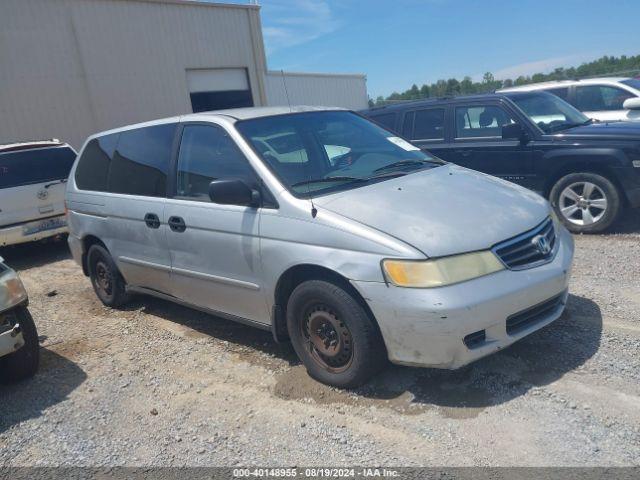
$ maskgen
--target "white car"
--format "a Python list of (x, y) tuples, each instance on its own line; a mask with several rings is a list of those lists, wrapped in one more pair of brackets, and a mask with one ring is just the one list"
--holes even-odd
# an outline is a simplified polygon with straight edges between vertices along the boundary
[(55, 140), (41, 141), (0, 145), (0, 247), (43, 239), (67, 232), (64, 202), (65, 184), (77, 153), (68, 144)]
[(499, 90), (500, 92), (529, 91), (542, 90), (554, 94), (571, 104), (590, 118), (601, 121), (640, 121), (640, 78), (609, 77), (578, 80), (567, 80), (537, 83)]

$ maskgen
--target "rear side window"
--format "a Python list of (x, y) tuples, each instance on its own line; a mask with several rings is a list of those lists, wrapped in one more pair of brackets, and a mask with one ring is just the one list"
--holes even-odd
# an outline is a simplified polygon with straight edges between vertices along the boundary
[(87, 144), (82, 153), (77, 166), (75, 176), (76, 184), (79, 189), (105, 192), (107, 189), (107, 179), (111, 163), (117, 144), (119, 134), (113, 134), (93, 139)]
[(444, 108), (435, 108), (437, 109), (420, 110), (415, 112), (415, 118), (414, 122), (413, 133), (409, 138), (413, 140), (439, 140), (444, 139)]
[(166, 124), (125, 131), (120, 133), (116, 150), (111, 161), (108, 175), (107, 188), (109, 192), (115, 193), (159, 197), (166, 196), (167, 175), (171, 156), (176, 124)]
[(384, 114), (370, 117), (373, 121), (386, 128), (392, 131), (396, 130), (395, 122), (396, 124), (396, 113), (388, 113)]
[(244, 156), (233, 141), (223, 129), (214, 126), (196, 125), (186, 125), (183, 131), (178, 160), (177, 185), (177, 196), (202, 201), (210, 201), (209, 194), (209, 185), (211, 181), (219, 179), (240, 179), (245, 181), (250, 185), (254, 185), (257, 180), (255, 173)]
[(24, 150), (0, 154), (0, 189), (67, 179), (76, 155), (70, 147), (62, 147), (44, 148), (29, 150)]

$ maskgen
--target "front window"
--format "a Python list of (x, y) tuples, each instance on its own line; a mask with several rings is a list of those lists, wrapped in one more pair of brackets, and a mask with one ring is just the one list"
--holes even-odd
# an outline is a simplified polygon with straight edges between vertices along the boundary
[(441, 161), (427, 155), (405, 140), (367, 120), (353, 113), (344, 111), (326, 111), (289, 114), (236, 122), (236, 127), (258, 154), (292, 193), (303, 198), (357, 187), (441, 165)]
[(502, 126), (513, 123), (512, 117), (500, 107), (491, 105), (486, 106), (476, 105), (470, 106), (456, 107), (455, 111), (456, 123), (456, 138), (500, 138), (502, 134)]
[(568, 103), (552, 94), (539, 92), (533, 92), (529, 93), (515, 93), (507, 95), (520, 109), (533, 122), (544, 132), (548, 134), (557, 132), (577, 126), (589, 123), (590, 119)]
[(601, 111), (622, 110), (624, 101), (634, 96), (633, 94), (621, 88), (602, 85), (588, 85), (576, 87), (576, 106), (579, 110), (588, 112), (593, 111)]

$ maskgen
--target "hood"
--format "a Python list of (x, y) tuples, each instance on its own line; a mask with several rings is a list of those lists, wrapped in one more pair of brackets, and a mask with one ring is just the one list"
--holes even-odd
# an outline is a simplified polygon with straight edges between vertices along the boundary
[(640, 122), (615, 122), (609, 123), (604, 122), (600, 123), (593, 123), (576, 127), (561, 131), (554, 135), (563, 138), (568, 138), (575, 139), (579, 138), (590, 139), (611, 139), (634, 140), (640, 140)]
[(355, 189), (314, 199), (316, 205), (390, 235), (411, 245), (430, 257), (436, 257), (487, 249), (497, 243), (522, 233), (540, 224), (549, 214), (548, 202), (537, 194), (511, 183), (454, 165), (440, 167), (415, 173)]

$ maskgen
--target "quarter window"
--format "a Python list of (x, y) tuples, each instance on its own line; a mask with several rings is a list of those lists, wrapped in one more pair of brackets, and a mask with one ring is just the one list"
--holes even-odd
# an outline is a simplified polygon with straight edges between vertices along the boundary
[(624, 101), (634, 96), (633, 94), (620, 88), (602, 85), (587, 85), (576, 87), (576, 107), (582, 111), (595, 111), (618, 110), (622, 110)]
[(206, 125), (186, 125), (183, 131), (178, 160), (177, 185), (177, 196), (185, 198), (203, 201), (210, 201), (208, 192), (211, 181), (219, 179), (240, 179), (246, 181), (250, 186), (254, 186), (257, 182), (255, 173), (250, 165), (235, 143), (222, 128)]
[(116, 151), (110, 164), (107, 187), (109, 192), (116, 193), (157, 197), (162, 197), (166, 195), (167, 174), (169, 166), (176, 124), (165, 124), (150, 127), (146, 127), (125, 131), (120, 134)]
[(93, 139), (87, 143), (82, 153), (76, 169), (75, 178), (77, 187), (84, 190), (100, 191), (104, 192), (107, 191), (107, 182), (109, 170), (117, 144), (119, 134), (112, 134)]
[(414, 122), (413, 133), (410, 138), (416, 140), (431, 140), (444, 139), (444, 108), (438, 108), (436, 109), (420, 110), (415, 112), (415, 118)]
[(56, 147), (54, 148), (44, 148), (11, 152), (0, 154), (0, 188), (8, 188), (26, 185), (66, 179), (72, 166), (76, 155), (70, 147)]
[(395, 113), (389, 113), (385, 114), (369, 117), (374, 121), (380, 125), (392, 131), (395, 131), (396, 115)]
[(516, 123), (501, 107), (489, 105), (491, 106), (478, 106), (456, 107), (455, 112), (457, 138), (462, 138), (501, 137), (502, 133), (502, 126), (507, 124)]

